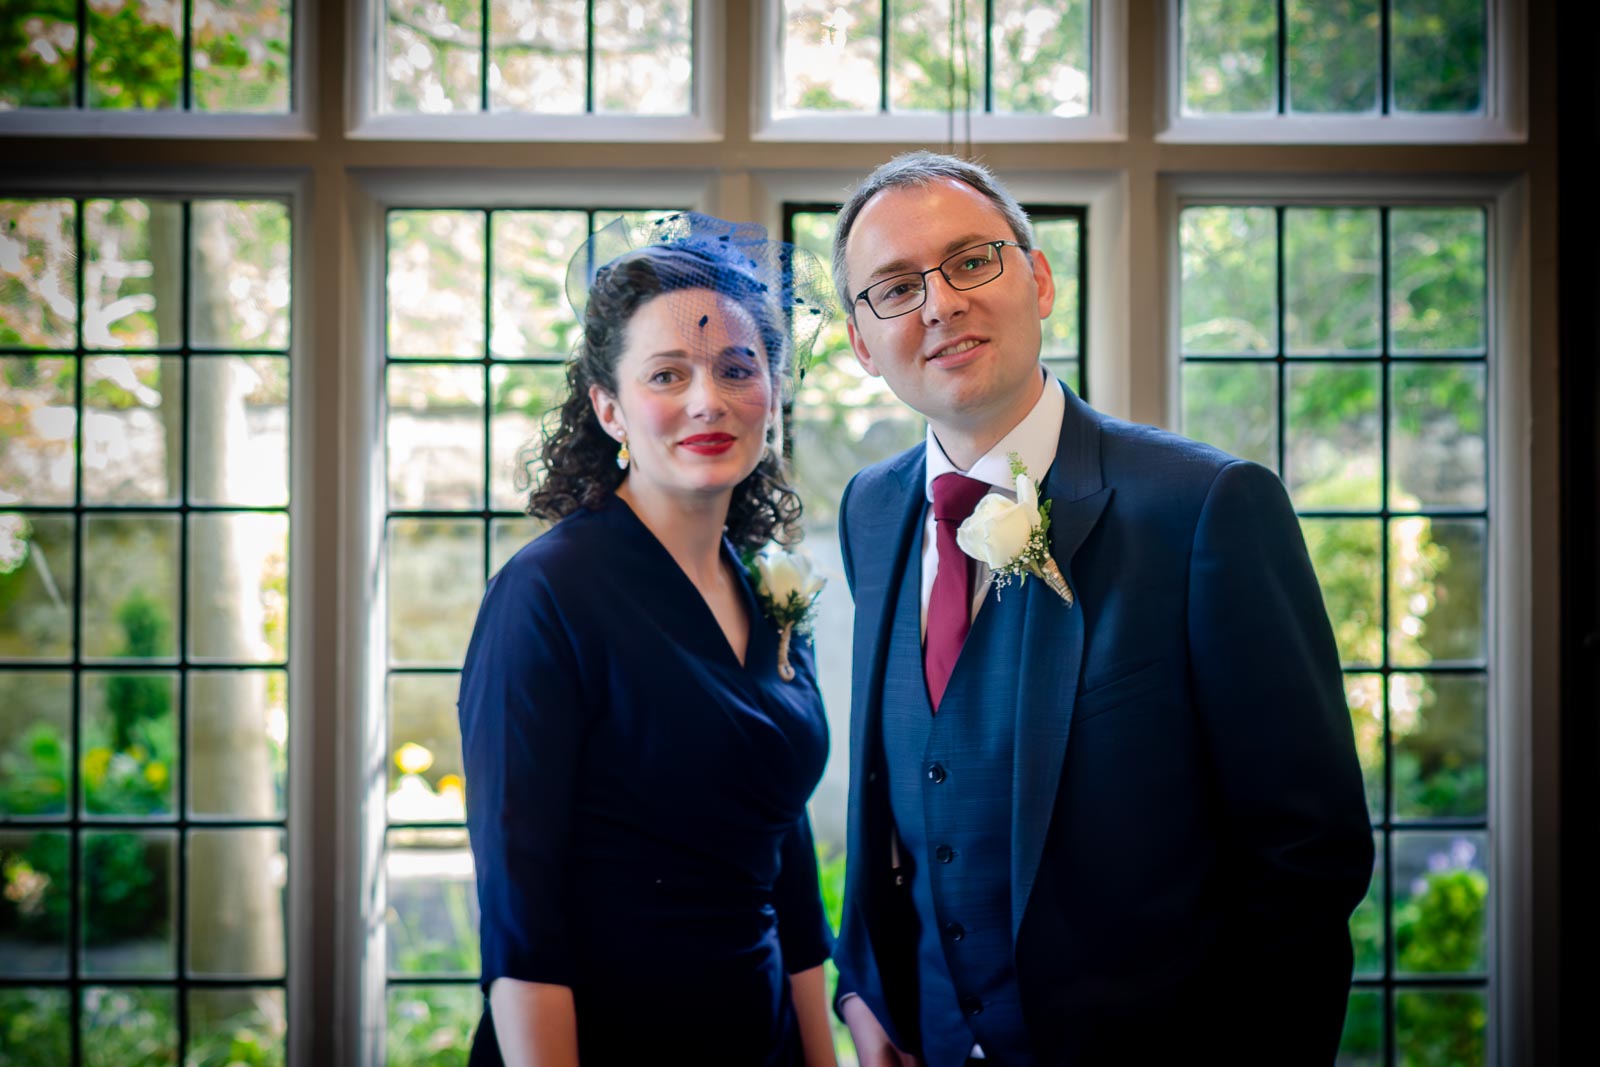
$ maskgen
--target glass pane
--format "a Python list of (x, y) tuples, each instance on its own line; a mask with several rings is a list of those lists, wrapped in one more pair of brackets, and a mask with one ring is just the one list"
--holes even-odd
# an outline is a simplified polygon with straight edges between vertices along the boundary
[(188, 361), (191, 378), (190, 457), (189, 499), (193, 504), (262, 507), (286, 506), (289, 498), (289, 419), (290, 365), (287, 357), (209, 356)]
[(564, 284), (569, 260), (588, 235), (588, 215), (584, 212), (540, 211), (497, 211), (493, 216), (493, 262), (491, 355), (505, 358), (542, 357), (566, 358), (573, 350), (579, 335), (579, 323), (566, 298)]
[(1459, 352), (1482, 352), (1486, 343), (1486, 274), (1485, 215), (1481, 210), (1456, 208), (1422, 209), (1393, 209), (1390, 214), (1391, 270), (1389, 309), (1393, 349), (1397, 352), (1429, 354)]
[(1303, 509), (1378, 508), (1382, 504), (1381, 459), (1380, 369), (1377, 363), (1314, 363), (1287, 366), (1287, 393), (1285, 479), (1296, 506)]
[(251, 819), (283, 818), (286, 810), (288, 720), (287, 707), (287, 672), (244, 670), (214, 671), (195, 670), (187, 673), (188, 699), (189, 811), (194, 816)]
[(478, 0), (387, 0), (383, 61), (385, 108), (392, 111), (434, 113), (473, 112), (481, 109), (480, 80), (482, 3)]
[(235, 1067), (284, 1067), (286, 1060), (286, 998), (282, 988), (193, 989), (188, 993), (190, 1042), (185, 1062), (187, 1067)]
[(542, 471), (541, 457), (544, 440), (541, 419), (565, 402), (568, 390), (565, 365), (498, 365), (492, 368), (493, 414), (491, 428), (493, 455), (491, 471), (492, 507), (499, 510), (522, 510), (527, 503), (529, 490)]
[(176, 716), (178, 676), (172, 671), (143, 671), (135, 673), (86, 672), (82, 684), (83, 741), (82, 778), (85, 810), (88, 814), (127, 817), (173, 813), (177, 771)]
[(175, 504), (181, 475), (181, 448), (179, 443), (183, 417), (183, 361), (176, 357), (133, 356), (106, 356), (84, 359), (83, 498), (85, 503)]
[(1383, 994), (1380, 990), (1355, 990), (1350, 994), (1345, 1021), (1338, 1053), (1335, 1063), (1336, 1067), (1379, 1067), (1383, 1064), (1384, 1034), (1384, 1017)]
[(1394, 833), (1394, 905), (1395, 967), (1402, 974), (1443, 973), (1479, 973), (1485, 968), (1486, 932), (1490, 887), (1487, 872), (1487, 835), (1481, 832), (1413, 833), (1398, 831)]
[(484, 375), (481, 366), (391, 364), (387, 368), (387, 460), (390, 504), (392, 508), (476, 510), (483, 508), (485, 471), (484, 442)]
[(82, 836), (83, 972), (95, 976), (171, 976), (175, 965), (175, 920), (176, 834), (170, 831), (114, 832), (87, 832)]
[(5, 1020), (5, 1034), (10, 1043), (5, 1049), (16, 1049), (15, 1067), (55, 1067), (68, 1061), (70, 1056), (70, 1022), (68, 992), (64, 989), (0, 988), (0, 1019)]
[(397, 830), (389, 833), (385, 858), (388, 898), (388, 965), (391, 974), (478, 975), (481, 965), (478, 943), (478, 905), (473, 861), (465, 830)]
[(162, 0), (90, 0), (87, 6), (86, 54), (88, 66), (87, 101), (92, 108), (153, 110), (178, 108), (182, 105), (183, 61), (181, 43), (183, 32), (184, 6)]
[(0, 112), (21, 108), (69, 108), (75, 105), (77, 22), (77, 0), (34, 0), (26, 9), (26, 19), (10, 14), (5, 37), (0, 44)]
[(879, 112), (881, 97), (881, 0), (784, 0), (784, 12), (782, 108), (790, 111)]
[(490, 59), (489, 80), (491, 109), (529, 112), (579, 114), (585, 111), (586, 0), (490, 0)]
[(19, 660), (63, 660), (72, 654), (73, 597), (73, 517), (64, 515), (28, 515), (0, 512), (0, 658)]
[(491, 575), (499, 570), (523, 547), (548, 528), (549, 524), (543, 521), (530, 519), (499, 519), (491, 521), (491, 552), (490, 569)]
[(1485, 508), (1486, 504), (1486, 472), (1487, 368), (1481, 363), (1394, 366), (1392, 370), (1390, 505), (1398, 509), (1433, 507)]
[(1483, 663), (1486, 655), (1485, 605), (1487, 592), (1486, 525), (1479, 520), (1449, 520), (1414, 517), (1390, 521), (1390, 656), (1395, 665), (1408, 667), (1450, 662), (1474, 665)]
[(1300, 523), (1334, 631), (1341, 661), (1346, 667), (1380, 665), (1382, 648), (1380, 521), (1376, 519), (1325, 519), (1301, 518)]
[(484, 345), (485, 214), (475, 211), (391, 211), (388, 216), (388, 338), (390, 355), (482, 358)]
[(481, 522), (398, 518), (389, 522), (388, 553), (389, 647), (392, 666), (460, 666), (471, 634), (484, 583), (484, 536)]
[(1486, 13), (1484, 0), (1394, 0), (1391, 13), (1392, 84), (1395, 110), (1417, 112), (1473, 112), (1482, 108), (1486, 46)]
[[(71, 200), (0, 200), (0, 345), (33, 348), (71, 348), (75, 343), (77, 312), (76, 210)], [(32, 54), (51, 51), (60, 35), (48, 11), (57, 6), (70, 22), (75, 5), (69, 0), (45, 0), (34, 8), (40, 12), (41, 34), (28, 50)], [(0, 111), (4, 110), (10, 88), (0, 82)], [(66, 61), (70, 63), (71, 44), (68, 40)]]
[(1183, 409), (1182, 434), (1213, 445), (1231, 454), (1277, 470), (1277, 369), (1271, 362), (1208, 363), (1188, 362), (1182, 366)]
[(1378, 351), (1380, 343), (1380, 213), (1375, 209), (1290, 208), (1284, 211), (1285, 273), (1285, 346), (1290, 354), (1317, 354)]
[(1287, 0), (1287, 110), (1304, 113), (1333, 112), (1349, 113), (1374, 112), (1380, 107), (1380, 53), (1381, 43), (1380, 4), (1374, 0)]
[[(1081, 281), (1079, 275), (1081, 226), (1077, 219), (1034, 219), (1036, 243), (1049, 262), (1055, 285), (1055, 304), (1051, 316), (1043, 324), (1042, 355), (1047, 358), (1054, 356), (1078, 358), (1081, 354), (1081, 340), (1079, 328)], [(1067, 383), (1076, 387), (1076, 378)]]
[(1390, 677), (1390, 708), (1394, 766), (1394, 814), (1397, 818), (1470, 817), (1486, 815), (1487, 681), (1479, 674), (1396, 674)]
[(1362, 977), (1383, 976), (1385, 967), (1383, 916), (1384, 884), (1384, 852), (1381, 832), (1374, 832), (1374, 869), (1365, 896), (1352, 915), (1349, 926), (1354, 955), (1354, 974)]
[[(69, 966), (67, 934), (68, 892), (68, 834), (61, 832), (0, 831), (0, 957), (6, 961), (6, 977), (65, 977)], [(0, 1015), (7, 1022), (0, 1025), (0, 1037), (9, 1037), (10, 1016)], [(5, 1052), (8, 1044), (0, 1043), (0, 1052)]]
[(1383, 819), (1386, 809), (1384, 802), (1383, 678), (1375, 674), (1346, 674), (1343, 678), (1370, 815), (1374, 822)]
[(178, 607), (179, 528), (177, 515), (90, 514), (84, 517), (82, 640), (84, 657), (144, 660), (171, 660), (177, 656), (175, 629)]
[(392, 822), (461, 822), (465, 820), (463, 771), (456, 700), (461, 678), (453, 674), (393, 674), (389, 680), (389, 744), (387, 813)]
[(596, 112), (683, 115), (691, 111), (690, 90), (692, 79), (692, 0), (663, 0), (647, 5), (630, 0), (592, 0), (594, 61), (593, 76), (593, 105)]
[(86, 347), (107, 349), (173, 347), (180, 343), (183, 261), (182, 208), (177, 202), (137, 200), (91, 200), (84, 203), (86, 263), (84, 283), (83, 340)]
[(965, 18), (952, 48), (953, 0), (894, 0), (889, 30), (889, 109), (895, 111), (960, 111), (968, 107), (977, 112), (984, 111), (984, 17), (982, 4), (961, 4), (958, 9)]
[(193, 0), (193, 102), (196, 110), (242, 113), (283, 113), (289, 111), (292, 3), (281, 0)]
[(66, 814), (71, 752), (71, 675), (57, 672), (6, 672), (0, 672), (0, 708), (6, 712), (0, 719), (0, 818), (15, 816), (45, 816)]
[(1179, 218), (1182, 267), (1182, 349), (1185, 354), (1241, 354), (1274, 353), (1277, 349), (1275, 214), (1271, 208), (1202, 207), (1185, 209)]
[[(834, 211), (798, 212), (791, 217), (792, 241), (796, 247), (810, 252), (816, 256), (829, 281), (833, 281), (831, 251), (837, 218)], [(856, 362), (850, 347), (844, 316), (837, 316), (824, 326), (815, 343), (813, 353), (813, 367), (839, 359)]]
[(188, 838), (188, 969), (189, 974), (211, 977), (282, 977), (285, 970), (285, 888), (288, 870), (285, 833), (274, 829), (193, 831)]
[(148, 1065), (177, 1063), (178, 1047), (176, 992), (171, 988), (91, 987), (83, 990), (82, 1041), (85, 1067), (127, 1067), (131, 1064)]
[(196, 661), (267, 663), (283, 661), (287, 655), (287, 592), (289, 517), (281, 513), (203, 513), (190, 515), (189, 626), (189, 657)]
[(1003, 112), (1079, 116), (1088, 114), (1090, 107), (1092, 5), (1086, 0), (1066, 0), (1046, 5), (1030, 0), (994, 0), (991, 38), (994, 61), (994, 111)]
[[(192, 340), (196, 346), (244, 349), (286, 349), (289, 336), (291, 227), (288, 206), (280, 202), (196, 200), (191, 206)], [(273, 0), (244, 0), (252, 4), (270, 4)]]
[(1271, 0), (1186, 0), (1182, 6), (1182, 41), (1184, 76), (1183, 111), (1192, 114), (1271, 112), (1277, 111), (1277, 5)]
[(457, 984), (429, 986), (411, 985), (391, 987), (387, 993), (388, 1004), (386, 1046), (388, 1067), (415, 1067), (415, 1049), (438, 1050), (441, 1055), (455, 1054), (464, 1061), (485, 1006), (485, 1000), (475, 981)]
[(76, 417), (74, 406), (78, 363), (71, 358), (0, 357), (0, 384), (7, 402), (0, 404), (0, 504), (53, 505), (73, 503)]
[(1444, 990), (1402, 989), (1395, 992), (1396, 1040), (1399, 1062), (1406, 1067), (1479, 1067), (1486, 1063), (1487, 997), (1480, 990)]

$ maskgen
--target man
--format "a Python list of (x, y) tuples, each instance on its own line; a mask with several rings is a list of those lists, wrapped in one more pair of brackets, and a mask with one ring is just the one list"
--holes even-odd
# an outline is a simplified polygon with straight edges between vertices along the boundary
[[(1294, 514), (1274, 474), (1203, 445), (1093, 412), (1040, 365), (1041, 325), (1054, 304), (1053, 277), (1022, 209), (982, 166), (918, 152), (884, 164), (855, 193), (839, 215), (833, 263), (855, 357), (930, 423), (926, 443), (858, 474), (844, 493), (840, 523), (844, 563), (856, 603), (847, 887), (838, 949), (839, 1007), (867, 1067), (883, 1064), (1130, 1064), (1204, 1061), (1330, 1064), (1341, 1032), (1352, 960), (1347, 923), (1372, 874), (1372, 839), (1333, 637)], [(993, 590), (993, 573), (957, 546), (957, 529), (985, 494), (1016, 500), (1013, 453), (1049, 502), (1049, 552), (1066, 583), (1060, 591), (1037, 579)]]

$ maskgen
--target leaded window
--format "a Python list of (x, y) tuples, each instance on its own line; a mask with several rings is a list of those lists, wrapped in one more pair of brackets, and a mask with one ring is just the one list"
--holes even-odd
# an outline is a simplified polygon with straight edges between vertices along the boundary
[(627, 0), (382, 0), (378, 76), (380, 111), (402, 113), (508, 112), (553, 115), (620, 114), (683, 116), (693, 111), (695, 0), (668, 0), (648, 5)]
[(1350, 1063), (1486, 1062), (1494, 876), (1490, 862), (1494, 661), (1489, 624), (1492, 334), (1487, 212), (1478, 205), (1248, 205), (1189, 205), (1180, 215), (1182, 423), (1184, 432), (1274, 469), (1283, 478), (1298, 514), (1334, 629), (1374, 828), (1377, 864), (1368, 895), (1351, 920), (1356, 970), (1341, 1055)]
[(123, 198), (0, 200), (0, 665), (0, 1016), (0, 1058), (11, 1064), (284, 1061), (286, 1044), (288, 849), (289, 611), (290, 218), (285, 202), (259, 199)]
[(171, 111), (242, 114), (283, 114), (291, 110), (292, 56), (295, 25), (293, 0), (10, 0), (0, 18), (0, 111), (19, 109), (85, 109), (93, 111)]

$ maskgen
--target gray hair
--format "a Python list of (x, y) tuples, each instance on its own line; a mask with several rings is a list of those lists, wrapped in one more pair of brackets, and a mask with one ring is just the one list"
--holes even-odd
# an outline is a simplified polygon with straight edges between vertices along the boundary
[(853, 318), (854, 310), (846, 266), (846, 246), (856, 218), (869, 201), (879, 193), (891, 189), (925, 187), (941, 179), (953, 179), (969, 186), (989, 199), (1004, 217), (1016, 240), (1027, 250), (1034, 248), (1034, 235), (1027, 213), (986, 166), (954, 156), (919, 150), (897, 156), (877, 168), (854, 191), (838, 214), (832, 249), (832, 268), (834, 284), (846, 317)]

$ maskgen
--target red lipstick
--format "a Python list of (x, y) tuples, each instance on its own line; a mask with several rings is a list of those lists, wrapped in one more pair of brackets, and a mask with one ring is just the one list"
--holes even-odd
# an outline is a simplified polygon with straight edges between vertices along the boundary
[(732, 435), (721, 433), (710, 433), (691, 436), (680, 441), (680, 446), (700, 455), (719, 455), (731, 448), (736, 439)]

